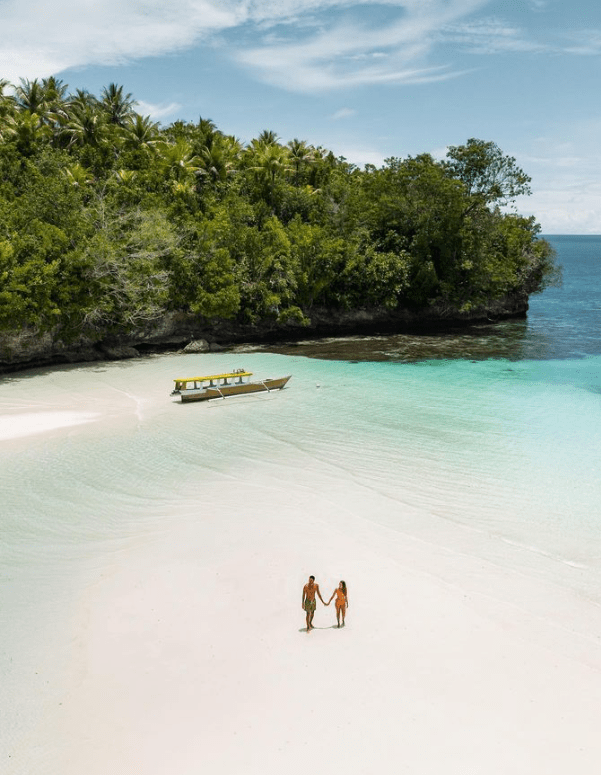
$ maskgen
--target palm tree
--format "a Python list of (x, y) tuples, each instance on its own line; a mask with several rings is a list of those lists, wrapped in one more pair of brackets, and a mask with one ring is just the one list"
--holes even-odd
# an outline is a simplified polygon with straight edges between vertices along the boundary
[(31, 81), (27, 79), (21, 79), (21, 84), (15, 88), (15, 101), (18, 108), (21, 111), (39, 115), (43, 114), (47, 107), (47, 98), (46, 91), (42, 83), (35, 79)]
[(166, 176), (179, 182), (183, 183), (192, 179), (192, 178), (199, 169), (200, 159), (196, 156), (190, 143), (182, 138), (173, 143), (159, 142), (157, 146), (160, 153), (160, 164)]
[(15, 102), (12, 96), (5, 94), (5, 88), (11, 85), (8, 80), (0, 79), (0, 141), (4, 140), (7, 136), (7, 132), (9, 128), (14, 121), (13, 113), (14, 113)]
[(69, 101), (67, 95), (68, 86), (60, 79), (51, 76), (51, 77), (43, 79), (41, 83), (44, 94), (44, 111), (42, 118), (46, 124), (52, 128), (55, 141), (60, 140), (60, 129), (68, 121)]
[(58, 79), (51, 75), (50, 77), (42, 79), (42, 85), (49, 100), (60, 100), (65, 101), (68, 87), (62, 79)]
[(309, 171), (309, 182), (311, 186), (316, 189), (322, 188), (327, 180), (329, 179), (333, 169), (337, 166), (338, 161), (332, 152), (321, 146), (316, 147), (318, 148), (313, 148), (313, 161)]
[(30, 153), (35, 145), (50, 138), (52, 134), (52, 130), (42, 120), (40, 116), (35, 113), (30, 113), (26, 112), (15, 116), (7, 116), (0, 125), (0, 138), (6, 140), (14, 140), (22, 152), (26, 154)]
[(67, 97), (67, 93), (68, 85), (61, 80), (52, 76), (42, 80), (42, 87), (44, 92), (46, 105), (51, 112), (55, 114), (62, 114), (66, 113)]
[(203, 148), (200, 155), (200, 174), (212, 180), (214, 183), (219, 182), (224, 183), (229, 177), (235, 173), (234, 165), (236, 157), (232, 152), (233, 147), (225, 143), (216, 143), (209, 147)]
[(227, 156), (231, 163), (232, 167), (230, 174), (233, 174), (236, 170), (232, 169), (234, 164), (239, 169), (242, 165), (243, 156), (245, 148), (242, 140), (233, 135), (222, 135), (219, 141), (219, 145)]
[(72, 104), (67, 121), (60, 131), (59, 136), (66, 138), (68, 147), (75, 145), (82, 146), (86, 145), (97, 146), (105, 139), (107, 132), (104, 115), (97, 110), (91, 105), (82, 105), (78, 103)]
[(176, 120), (165, 129), (165, 134), (169, 139), (172, 142), (182, 139), (192, 142), (197, 134), (197, 130), (196, 125), (180, 120)]
[(160, 138), (159, 125), (151, 120), (149, 116), (142, 116), (136, 113), (127, 121), (123, 128), (123, 134), (126, 144), (134, 148), (148, 151), (155, 150)]
[(259, 135), (257, 139), (258, 143), (264, 145), (273, 145), (277, 144), (279, 139), (277, 135), (274, 131), (270, 130), (263, 130)]
[(64, 169), (64, 174), (72, 185), (79, 188), (85, 187), (93, 182), (93, 175), (81, 165), (79, 163), (75, 163)]
[(215, 123), (211, 119), (207, 119), (200, 117), (197, 126), (200, 131), (204, 134), (207, 135), (215, 133), (217, 131), (217, 127)]
[(6, 88), (11, 85), (9, 81), (5, 79), (0, 79), (0, 115), (2, 115), (6, 112), (8, 112), (8, 108), (14, 106), (15, 102), (13, 97), (5, 93)]
[(94, 108), (98, 108), (98, 101), (96, 97), (88, 91), (84, 89), (77, 89), (74, 95), (71, 96), (67, 104), (68, 108), (82, 108), (80, 109)]
[(314, 163), (315, 159), (315, 149), (307, 145), (305, 141), (302, 141), (295, 138), (287, 144), (290, 151), (290, 159), (295, 171), (294, 179), (295, 185), (298, 185), (301, 168), (306, 165)]
[(136, 178), (136, 172), (132, 170), (120, 169), (115, 172), (115, 180), (121, 184), (128, 185), (132, 184)]
[(123, 86), (112, 83), (103, 89), (100, 104), (108, 118), (108, 123), (117, 125), (123, 127), (132, 116), (134, 112), (133, 107), (136, 103), (131, 94), (123, 94)]
[(194, 185), (190, 182), (181, 182), (175, 180), (171, 182), (170, 189), (175, 196), (180, 197), (185, 200), (189, 200), (193, 198), (196, 192)]
[(262, 145), (258, 144), (250, 150), (252, 155), (250, 169), (269, 184), (273, 184), (276, 178), (287, 174), (293, 169), (290, 165), (290, 158), (288, 149), (276, 144)]
[(205, 119), (200, 116), (197, 126), (197, 128), (202, 136), (202, 144), (210, 150), (215, 140), (215, 139), (221, 136), (221, 132), (217, 128), (216, 124), (210, 119)]

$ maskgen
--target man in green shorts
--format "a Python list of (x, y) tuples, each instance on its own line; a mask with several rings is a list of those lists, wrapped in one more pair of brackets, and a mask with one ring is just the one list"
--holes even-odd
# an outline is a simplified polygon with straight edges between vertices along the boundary
[(312, 623), (316, 607), (316, 593), (324, 605), (326, 605), (321, 596), (318, 584), (315, 583), (315, 577), (310, 575), (308, 583), (303, 587), (302, 602), (303, 609), (306, 613), (307, 632), (310, 632), (313, 627)]

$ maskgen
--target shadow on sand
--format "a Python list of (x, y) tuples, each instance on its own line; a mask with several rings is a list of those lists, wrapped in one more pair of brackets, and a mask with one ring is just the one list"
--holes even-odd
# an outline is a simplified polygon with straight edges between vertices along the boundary
[[(336, 625), (331, 625), (329, 626), (321, 627), (315, 626), (314, 625), (312, 629), (318, 630), (337, 629), (341, 629), (346, 625), (341, 625), (340, 628)], [(307, 629), (308, 628), (304, 627), (299, 629), (299, 633), (307, 633)]]

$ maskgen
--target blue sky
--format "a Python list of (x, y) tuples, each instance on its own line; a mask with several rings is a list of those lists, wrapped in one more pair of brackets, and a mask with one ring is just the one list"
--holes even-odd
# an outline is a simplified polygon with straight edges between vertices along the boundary
[(74, 88), (85, 88), (97, 94), (112, 81), (123, 85), (139, 102), (138, 110), (162, 122), (211, 118), (221, 130), (247, 142), (264, 129), (273, 129), (284, 142), (296, 137), (330, 149), (359, 165), (426, 152), (442, 158), (448, 145), (461, 144), (471, 137), (494, 141), (532, 177), (533, 196), (518, 201), (519, 212), (535, 215), (546, 233), (601, 233), (601, 104), (600, 95), (601, 5), (597, 0), (403, 0), (358, 3), (351, 0), (181, 0), (178, 4), (155, 0), (0, 0), (0, 77), (12, 81), (57, 75)]

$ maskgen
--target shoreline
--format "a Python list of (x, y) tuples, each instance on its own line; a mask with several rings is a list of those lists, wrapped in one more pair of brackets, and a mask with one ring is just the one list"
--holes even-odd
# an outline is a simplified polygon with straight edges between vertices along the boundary
[(54, 340), (51, 331), (44, 334), (31, 330), (0, 336), (0, 375), (48, 366), (129, 359), (155, 354), (182, 352), (218, 352), (245, 346), (269, 347), (294, 344), (307, 339), (326, 340), (333, 337), (342, 339), (360, 336), (392, 336), (396, 335), (439, 336), (469, 332), (484, 326), (494, 327), (498, 322), (526, 319), (529, 300), (520, 298), (496, 302), (468, 313), (433, 308), (423, 313), (411, 313), (406, 310), (391, 312), (379, 310), (357, 310), (345, 313), (327, 313), (319, 310), (312, 315), (313, 323), (308, 326), (280, 325), (267, 321), (257, 325), (237, 325), (228, 320), (210, 324), (195, 316), (178, 313), (167, 314), (146, 329), (131, 335), (95, 341), (83, 337), (69, 345)]

